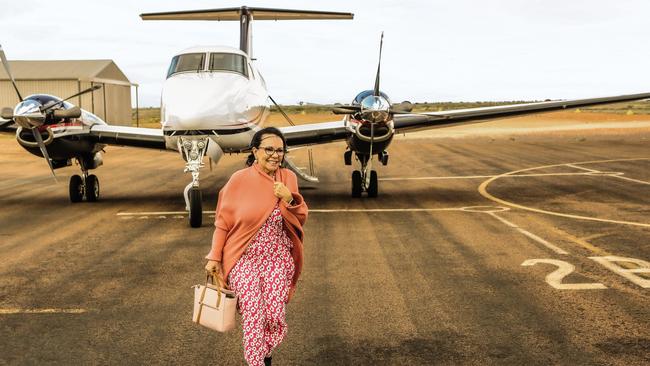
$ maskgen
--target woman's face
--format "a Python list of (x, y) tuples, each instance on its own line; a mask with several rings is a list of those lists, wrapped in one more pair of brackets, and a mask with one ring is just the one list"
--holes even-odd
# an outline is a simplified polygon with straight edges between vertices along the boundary
[(283, 155), (284, 146), (281, 138), (273, 134), (264, 134), (262, 137), (259, 148), (253, 148), (253, 152), (261, 168), (265, 173), (270, 174), (274, 173), (280, 166), (283, 160), (284, 154)]

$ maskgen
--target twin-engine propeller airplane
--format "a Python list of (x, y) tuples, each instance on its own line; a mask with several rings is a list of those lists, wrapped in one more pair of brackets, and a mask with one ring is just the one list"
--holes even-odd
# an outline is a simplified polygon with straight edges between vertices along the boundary
[[(252, 20), (352, 19), (354, 14), (348, 13), (244, 7), (215, 9), (142, 14), (142, 20), (199, 20), (240, 22), (240, 49), (219, 46), (187, 48), (173, 57), (162, 89), (161, 129), (136, 128), (110, 125), (91, 113), (74, 106), (66, 100), (42, 93), (23, 98), (11, 73), (9, 65), (0, 46), (0, 57), (20, 102), (13, 108), (3, 108), (1, 115), (6, 121), (0, 121), (0, 130), (15, 131), (17, 142), (29, 152), (44, 158), (52, 170), (71, 165), (73, 159), (79, 163), (83, 175), (71, 176), (69, 187), (70, 200), (77, 203), (85, 197), (88, 202), (99, 199), (99, 182), (96, 176), (88, 173), (102, 164), (102, 150), (107, 144), (178, 151), (186, 163), (185, 172), (191, 172), (192, 180), (183, 191), (191, 227), (199, 227), (202, 223), (202, 206), (199, 173), (206, 155), (216, 163), (224, 153), (241, 153), (250, 151), (250, 142), (254, 133), (262, 127), (269, 113), (270, 99), (264, 79), (252, 62)], [(380, 42), (380, 60), (373, 89), (360, 92), (350, 105), (334, 106), (333, 113), (343, 115), (342, 120), (280, 128), (290, 149), (343, 140), (348, 145), (344, 155), (345, 165), (351, 165), (353, 154), (362, 167), (352, 173), (352, 197), (360, 197), (365, 190), (370, 198), (378, 195), (377, 173), (372, 168), (372, 159), (376, 155), (384, 166), (388, 163), (388, 148), (395, 134), (418, 129), (437, 128), (521, 115), (650, 98), (650, 93), (575, 100), (554, 101), (425, 113), (410, 113), (412, 106), (407, 102), (392, 105), (388, 96), (379, 89), (381, 54)], [(286, 160), (287, 166), (305, 180), (317, 181)], [(80, 93), (93, 92), (93, 87)]]

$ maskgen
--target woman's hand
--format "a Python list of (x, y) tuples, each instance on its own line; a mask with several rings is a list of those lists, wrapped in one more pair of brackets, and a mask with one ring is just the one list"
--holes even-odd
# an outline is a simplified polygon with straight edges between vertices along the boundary
[(293, 198), (291, 193), (289, 189), (281, 182), (275, 182), (274, 185), (274, 192), (275, 196), (282, 199), (287, 203), (291, 202)]
[(217, 276), (220, 282), (221, 283), (225, 286), (226, 284), (223, 277), (223, 271), (222, 267), (221, 262), (212, 260), (209, 260), (206, 265), (205, 268), (206, 272), (211, 275), (216, 276)]

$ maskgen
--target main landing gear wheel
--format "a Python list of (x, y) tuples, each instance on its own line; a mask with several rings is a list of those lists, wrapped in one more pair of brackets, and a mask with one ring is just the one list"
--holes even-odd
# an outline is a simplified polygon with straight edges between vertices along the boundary
[(94, 202), (98, 201), (100, 192), (98, 176), (92, 175), (88, 175), (85, 179), (78, 175), (74, 175), (70, 178), (69, 187), (69, 198), (72, 203), (77, 203), (83, 201), (84, 196), (88, 202)]
[(194, 228), (201, 227), (202, 223), (202, 194), (200, 188), (191, 188), (189, 191), (189, 205), (190, 203), (189, 216), (190, 226)]
[(361, 197), (362, 189), (362, 179), (361, 172), (357, 170), (354, 170), (352, 174), (352, 196), (353, 198), (357, 198)]
[(99, 185), (99, 181), (96, 175), (89, 175), (86, 179), (85, 184), (86, 190), (85, 188), (86, 200), (89, 202), (96, 202), (99, 198), (100, 189)]
[(368, 186), (366, 186), (366, 178), (361, 171), (355, 170), (352, 174), (352, 197), (357, 198), (361, 197), (363, 191), (367, 192), (369, 198), (376, 198), (378, 195), (378, 175), (375, 170), (371, 170), (368, 183)]
[(73, 175), (70, 179), (69, 186), (69, 195), (71, 203), (77, 203), (82, 201), (84, 196), (85, 187), (81, 176), (77, 175)]
[(373, 169), (370, 173), (370, 178), (369, 185), (367, 188), (368, 197), (372, 198), (376, 198), (378, 195), (378, 179), (377, 172)]

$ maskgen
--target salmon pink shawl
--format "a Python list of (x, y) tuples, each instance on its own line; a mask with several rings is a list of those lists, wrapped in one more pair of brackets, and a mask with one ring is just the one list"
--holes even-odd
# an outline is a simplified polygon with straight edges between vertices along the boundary
[(274, 181), (272, 177), (262, 171), (259, 164), (255, 163), (251, 166), (235, 172), (219, 192), (215, 216), (215, 230), (213, 235), (211, 251), (205, 258), (210, 260), (221, 261), (225, 280), (227, 281), (229, 273), (244, 253), (250, 243), (272, 212), (278, 200), (286, 231), (293, 244), (291, 252), (295, 265), (295, 270), (291, 286), (294, 290), (302, 269), (303, 257), (303, 239), (304, 233), (302, 228), (307, 218), (308, 210), (307, 206), (298, 190), (297, 177), (292, 171), (280, 167), (275, 174), (275, 180), (283, 183), (290, 191), (294, 200), (292, 206), (275, 196), (273, 192)]

